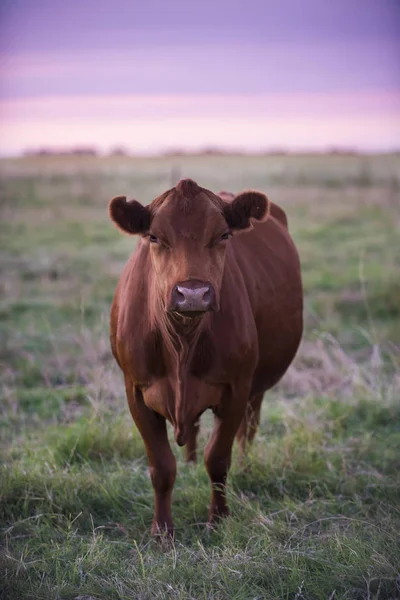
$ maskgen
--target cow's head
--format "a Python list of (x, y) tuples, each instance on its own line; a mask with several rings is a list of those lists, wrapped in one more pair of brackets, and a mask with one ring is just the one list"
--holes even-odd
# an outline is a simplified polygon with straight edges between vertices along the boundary
[(219, 309), (219, 298), (227, 248), (233, 235), (251, 228), (251, 219), (261, 221), (266, 218), (268, 210), (268, 200), (264, 194), (254, 191), (243, 192), (227, 202), (222, 198), (198, 186), (194, 181), (187, 179), (179, 182), (176, 187), (156, 199), (148, 206), (143, 206), (135, 200), (127, 201), (125, 197), (117, 197), (111, 200), (109, 207), (110, 217), (121, 230), (130, 234), (140, 234), (143, 238), (143, 243), (147, 244), (160, 293), (167, 311), (182, 314), (186, 316), (198, 316), (205, 312)]

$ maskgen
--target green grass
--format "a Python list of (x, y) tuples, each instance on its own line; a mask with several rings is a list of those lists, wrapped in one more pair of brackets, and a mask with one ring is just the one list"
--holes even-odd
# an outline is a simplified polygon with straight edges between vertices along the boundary
[[(91, 159), (61, 158), (1, 160), (0, 269), (0, 536), (0, 598), (83, 599), (173, 598), (188, 599), (388, 600), (400, 597), (400, 195), (400, 156), (347, 156), (198, 157), (188, 156), (153, 159)], [(195, 467), (184, 464), (182, 451), (171, 442), (179, 464), (173, 502), (176, 537), (174, 546), (158, 545), (149, 537), (153, 500), (144, 447), (127, 409), (121, 374), (112, 359), (108, 340), (108, 311), (118, 276), (136, 241), (118, 233), (107, 219), (107, 201), (116, 194), (126, 194), (147, 202), (168, 187), (176, 170), (215, 190), (253, 187), (264, 191), (287, 211), (291, 231), (300, 251), (305, 289), (305, 337), (295, 362), (283, 380), (265, 399), (259, 434), (244, 465), (239, 463), (235, 447), (228, 492), (232, 516), (213, 531), (205, 527), (210, 490), (202, 460)], [(202, 419), (200, 454), (213, 425), (210, 414)]]

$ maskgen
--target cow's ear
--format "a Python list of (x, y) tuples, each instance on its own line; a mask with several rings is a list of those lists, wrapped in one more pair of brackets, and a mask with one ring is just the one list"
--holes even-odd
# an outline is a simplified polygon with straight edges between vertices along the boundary
[(270, 203), (265, 194), (255, 191), (247, 191), (239, 194), (230, 202), (224, 206), (224, 215), (228, 225), (233, 230), (245, 230), (251, 226), (250, 218), (254, 219), (258, 221), (262, 221), (268, 218), (270, 207)]
[(131, 234), (145, 234), (149, 229), (151, 221), (151, 214), (149, 208), (142, 206), (137, 200), (132, 200), (128, 202), (125, 196), (119, 196), (112, 199), (109, 204), (109, 214), (110, 218), (123, 232)]

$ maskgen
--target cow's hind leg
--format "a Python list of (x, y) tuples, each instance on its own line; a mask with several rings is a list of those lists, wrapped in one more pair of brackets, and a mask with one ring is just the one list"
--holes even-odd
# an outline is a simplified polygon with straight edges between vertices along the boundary
[(126, 379), (126, 390), (130, 411), (143, 439), (148, 457), (150, 474), (154, 490), (155, 508), (152, 529), (152, 535), (173, 537), (173, 523), (171, 509), (171, 497), (176, 474), (176, 462), (171, 450), (168, 439), (165, 419), (150, 409), (145, 405), (141, 391), (134, 386)]
[(185, 452), (186, 462), (190, 462), (197, 463), (197, 437), (200, 425), (199, 420), (194, 423), (188, 428), (186, 448), (185, 446)]
[(224, 402), (222, 409), (215, 416), (215, 422), (214, 429), (205, 449), (204, 456), (205, 464), (211, 481), (212, 489), (212, 494), (208, 520), (210, 524), (214, 523), (218, 518), (229, 515), (229, 510), (226, 499), (225, 487), (227, 476), (231, 461), (232, 445), (239, 426), (244, 414), (248, 393), (248, 389), (243, 389), (241, 393), (229, 394), (228, 401)]
[(242, 420), (236, 437), (238, 441), (241, 456), (243, 457), (246, 452), (246, 445), (252, 443), (258, 428), (260, 420), (261, 407), (264, 393), (254, 395), (250, 398), (246, 408), (246, 412)]

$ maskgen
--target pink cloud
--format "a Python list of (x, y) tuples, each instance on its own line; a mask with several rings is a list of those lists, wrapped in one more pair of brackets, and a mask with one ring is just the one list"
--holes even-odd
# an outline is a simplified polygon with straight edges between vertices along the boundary
[(117, 120), (134, 119), (139, 117), (156, 118), (185, 117), (197, 118), (208, 117), (267, 117), (271, 116), (300, 118), (307, 117), (322, 117), (327, 118), (341, 115), (345, 117), (400, 115), (400, 93), (385, 92), (356, 93), (342, 93), (328, 94), (324, 93), (308, 94), (242, 94), (226, 95), (218, 94), (196, 95), (160, 95), (94, 96), (56, 97), (4, 100), (0, 101), (0, 122), (9, 120), (28, 119), (44, 120), (53, 119), (69, 120), (86, 118), (89, 122), (103, 118)]

